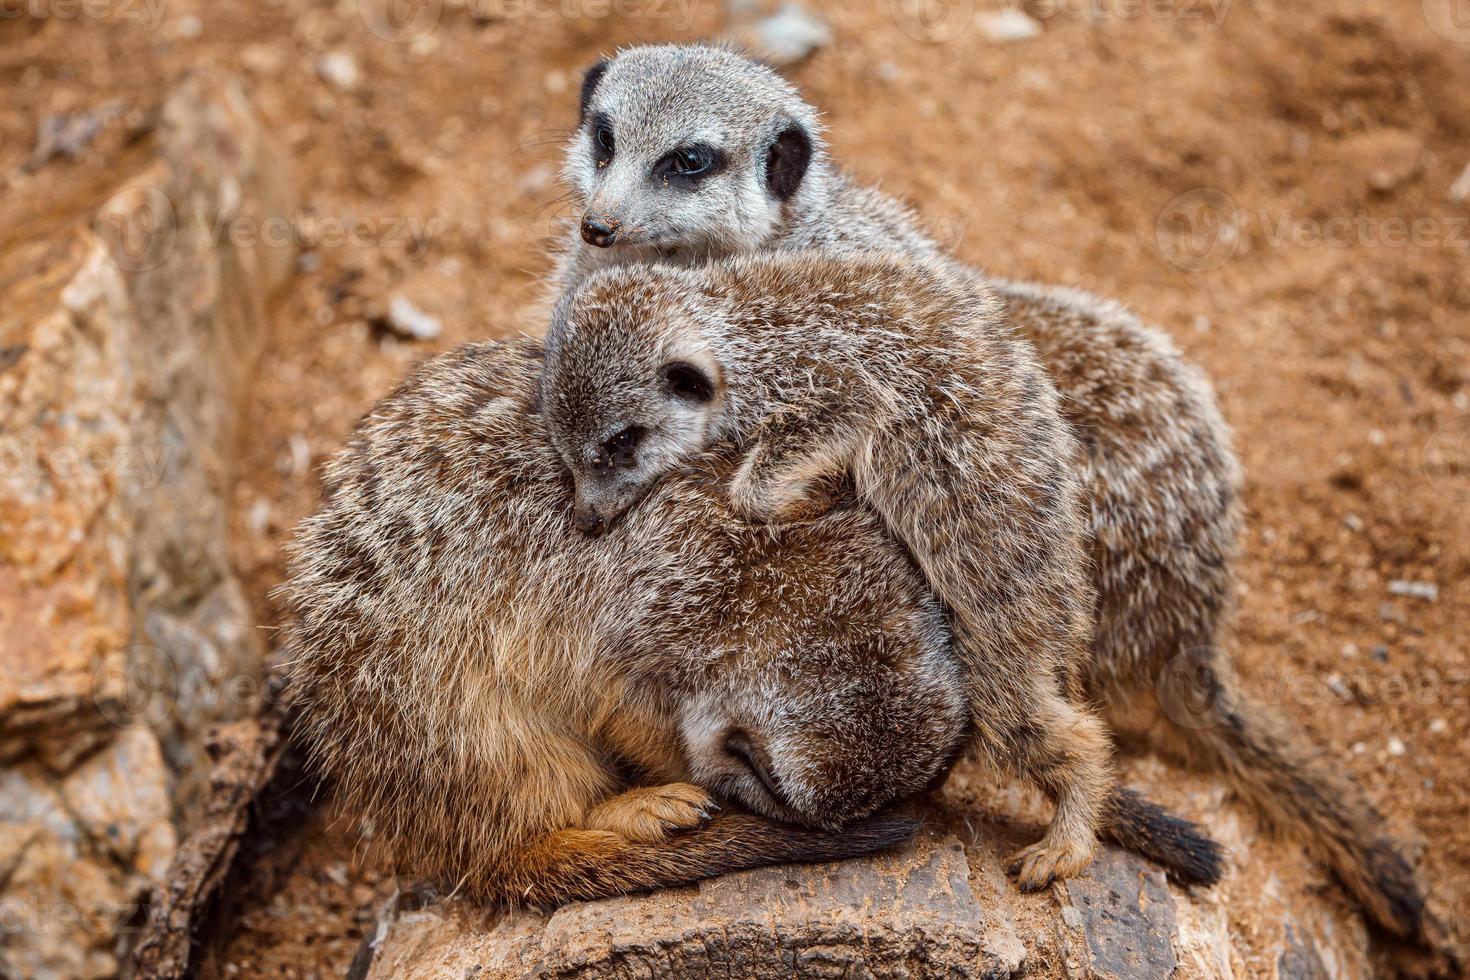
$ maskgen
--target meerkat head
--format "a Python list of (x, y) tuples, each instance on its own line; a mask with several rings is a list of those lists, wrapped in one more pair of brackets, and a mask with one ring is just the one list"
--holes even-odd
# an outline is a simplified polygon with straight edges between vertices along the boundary
[(661, 478), (717, 439), (719, 416), (725, 404), (721, 366), (707, 337), (716, 336), (719, 307), (703, 293), (688, 271), (671, 267), (634, 266), (600, 272), (563, 298), (552, 318), (541, 382), (541, 404), (549, 440), (572, 474), (575, 494), (574, 520), (584, 533), (601, 534), (651, 490)]
[(951, 659), (938, 648), (917, 658), (888, 659), (870, 647), (815, 649), (798, 645), (782, 656), (779, 663), (732, 664), (681, 704), (679, 729), (693, 780), (765, 816), (810, 826), (835, 827), (868, 815), (888, 803), (926, 789), (956, 756), (966, 727), (962, 683)]
[(597, 247), (633, 246), (670, 251), (688, 249), (715, 254), (749, 251), (764, 244), (777, 230), (798, 196), (814, 194), (809, 173), (824, 155), (815, 111), (775, 72), (727, 49), (701, 45), (663, 45), (630, 48), (592, 67), (583, 79), (580, 124), (569, 145), (563, 175), (583, 203), (581, 237)]

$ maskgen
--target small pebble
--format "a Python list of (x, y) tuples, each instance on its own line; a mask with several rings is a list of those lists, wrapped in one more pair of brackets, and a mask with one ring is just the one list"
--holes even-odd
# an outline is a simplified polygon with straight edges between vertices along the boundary
[(833, 35), (827, 23), (798, 4), (789, 3), (782, 6), (774, 15), (762, 19), (742, 32), (742, 36), (761, 58), (775, 67), (788, 67), (804, 60), (817, 50), (831, 43)]
[(1042, 31), (1040, 23), (1019, 9), (1013, 9), (985, 14), (980, 14), (975, 17), (974, 24), (987, 39), (993, 42), (1004, 43), (1031, 39), (1040, 35)]
[(1389, 755), (1397, 757), (1405, 755), (1406, 749), (1405, 743), (1400, 739), (1396, 737), (1391, 737), (1387, 743), (1387, 750)]
[(1448, 730), (1448, 726), (1447, 721), (1443, 718), (1435, 718), (1429, 723), (1428, 728), (1429, 732), (1436, 734), (1441, 734)]
[(1362, 754), (1366, 752), (1367, 747), (1365, 743), (1361, 742), (1355, 742), (1351, 747), (1351, 751), (1355, 754)]
[(1343, 519), (1344, 525), (1350, 530), (1356, 532), (1362, 531), (1364, 527), (1364, 523), (1362, 519), (1355, 514), (1349, 513)]
[(1455, 203), (1463, 203), (1470, 198), (1470, 162), (1452, 184), (1449, 190), (1449, 199)]
[(1370, 656), (1372, 660), (1378, 663), (1387, 663), (1389, 658), (1389, 649), (1384, 645), (1379, 644), (1374, 646), (1370, 652)]
[(395, 333), (408, 339), (424, 341), (438, 337), (442, 331), (442, 325), (439, 319), (421, 310), (405, 297), (397, 295), (390, 303), (385, 323)]
[(1354, 643), (1349, 642), (1344, 644), (1341, 649), (1341, 655), (1345, 658), (1351, 659), (1356, 657), (1359, 652), (1358, 646)]
[(1431, 602), (1438, 601), (1438, 587), (1436, 583), (1405, 580), (1390, 580), (1387, 586), (1390, 593), (1396, 595), (1416, 598)]
[(350, 90), (356, 87), (360, 78), (360, 73), (356, 59), (351, 53), (344, 51), (335, 51), (324, 54), (316, 61), (316, 69), (323, 79), (342, 90)]

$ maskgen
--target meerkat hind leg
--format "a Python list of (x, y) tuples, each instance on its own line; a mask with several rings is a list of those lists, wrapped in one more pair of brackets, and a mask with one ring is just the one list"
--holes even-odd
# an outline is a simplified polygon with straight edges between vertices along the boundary
[(1107, 736), (1100, 720), (1072, 706), (1056, 693), (1043, 696), (1035, 706), (1038, 724), (1018, 727), (1004, 737), (1013, 758), (1012, 767), (1033, 779), (1055, 802), (1055, 816), (1041, 840), (1012, 854), (1007, 867), (1023, 891), (1043, 889), (1055, 879), (1074, 876), (1087, 867), (1095, 852), (1103, 805), (1112, 781), (1106, 761), (1109, 757)]

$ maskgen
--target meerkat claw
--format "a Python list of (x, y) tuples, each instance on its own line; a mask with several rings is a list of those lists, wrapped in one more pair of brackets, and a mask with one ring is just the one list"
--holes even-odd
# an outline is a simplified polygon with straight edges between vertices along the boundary
[(1057, 879), (1075, 876), (1091, 862), (1092, 850), (1067, 843), (1060, 844), (1044, 840), (1024, 848), (1012, 855), (1007, 870), (1016, 880), (1018, 887), (1023, 891), (1030, 892), (1042, 890)]

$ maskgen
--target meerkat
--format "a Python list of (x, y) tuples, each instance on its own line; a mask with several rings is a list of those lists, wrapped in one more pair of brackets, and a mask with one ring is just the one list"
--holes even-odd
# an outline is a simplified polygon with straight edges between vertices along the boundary
[[(283, 596), (288, 604), (292, 679), (302, 698), (302, 734), (314, 761), (335, 780), (345, 809), (369, 820), (411, 870), (488, 899), (545, 904), (676, 884), (759, 864), (833, 859), (865, 853), (906, 839), (917, 824), (904, 816), (873, 815), (882, 805), (925, 788), (955, 753), (967, 721), (941, 610), (871, 516), (853, 508), (774, 532), (733, 520), (708, 469), (696, 466), (656, 494), (641, 525), (598, 548), (568, 526), (571, 494), (536, 407), (541, 350), (532, 342), (474, 345), (432, 360), (374, 409), (327, 468), (325, 505), (298, 528)], [(705, 786), (753, 812), (713, 816), (715, 801)]]
[[(1232, 606), (1233, 572), (1240, 522), (1240, 470), (1211, 386), (1163, 334), (1118, 305), (1079, 290), (992, 279), (1016, 331), (1032, 343), (1062, 398), (1062, 410), (1081, 443), (1097, 601), (1092, 655), (1083, 672), (1088, 691), (1115, 730), (1148, 734), (1162, 750), (1219, 772), (1278, 829), (1298, 838), (1343, 881), (1377, 925), (1398, 936), (1422, 936), (1424, 894), (1411, 869), (1361, 791), (1281, 722), (1242, 694), (1222, 645)], [(580, 204), (580, 225), (570, 229), (551, 281), (561, 294), (601, 267), (642, 262), (696, 265), (725, 256), (787, 249), (892, 250), (953, 262), (958, 274), (984, 275), (945, 256), (907, 206), (844, 175), (829, 159), (816, 112), (784, 78), (733, 51), (699, 44), (634, 47), (590, 68), (582, 84), (579, 122), (568, 145), (562, 176)], [(1179, 723), (1171, 706), (1192, 701), (1216, 706), (1215, 724)]]
[(1100, 721), (1079, 705), (1080, 677), (1090, 638), (1093, 596), (1088, 572), (1075, 440), (1060, 414), (1057, 395), (1028, 346), (1009, 337), (999, 305), (977, 279), (957, 276), (944, 264), (892, 255), (840, 256), (814, 251), (742, 257), (689, 270), (660, 265), (607, 270), (590, 278), (558, 307), (548, 338), (542, 397), (550, 440), (573, 475), (576, 525), (586, 532), (603, 532), (670, 473), (715, 445), (732, 444), (745, 452), (727, 487), (732, 506), (751, 519), (779, 521), (809, 509), (812, 483), (836, 472), (851, 475), (857, 492), (908, 550), (950, 615), (955, 655), (963, 668), (975, 751), (990, 764), (1029, 777), (1055, 801), (1055, 814), (1044, 838), (1014, 855), (1011, 867), (1022, 889), (1033, 890), (1082, 871), (1093, 854), (1111, 781), (1109, 740)]
[[(967, 711), (942, 609), (872, 512), (840, 503), (809, 520), (775, 527), (746, 523), (730, 510), (722, 487), (737, 460), (712, 452), (659, 487), (617, 534), (595, 542), (567, 527), (573, 504), (571, 481), (547, 438), (538, 394), (543, 351), (534, 341), (474, 344), (429, 360), (368, 415), (326, 470), (324, 506), (296, 532), (286, 586), (291, 673), (302, 702), (301, 732), (315, 764), (335, 780), (342, 808), (367, 819), (409, 872), (448, 882), (486, 899), (542, 905), (672, 885), (764, 863), (829, 860), (876, 850), (908, 837), (915, 823), (877, 809), (937, 781), (964, 741)], [(1120, 788), (1108, 799), (1106, 838), (1157, 861), (1183, 884), (1211, 884), (1220, 877), (1222, 850), (1193, 825)], [(715, 815), (703, 786), (752, 812)]]

